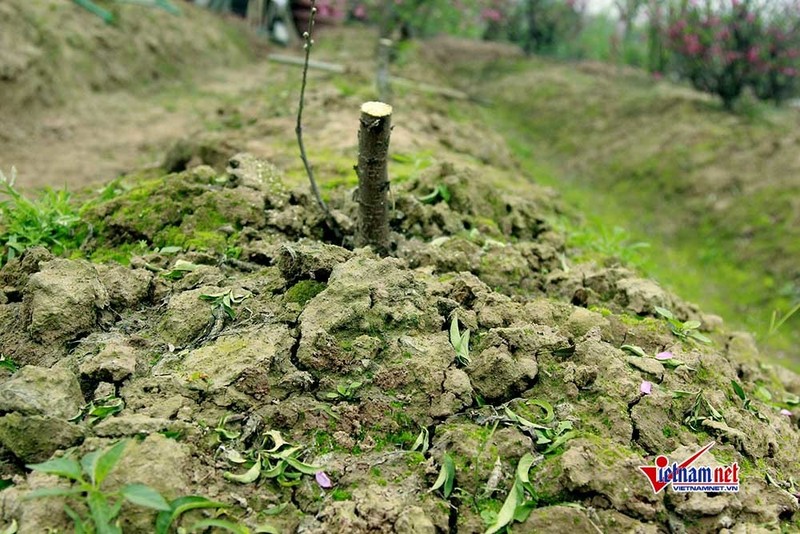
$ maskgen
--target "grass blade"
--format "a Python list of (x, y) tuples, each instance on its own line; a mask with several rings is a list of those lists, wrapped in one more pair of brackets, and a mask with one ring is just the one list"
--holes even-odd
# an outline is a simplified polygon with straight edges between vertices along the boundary
[(733, 389), (737, 396), (743, 401), (747, 399), (746, 393), (744, 391), (742, 387), (739, 383), (732, 379), (731, 384)]

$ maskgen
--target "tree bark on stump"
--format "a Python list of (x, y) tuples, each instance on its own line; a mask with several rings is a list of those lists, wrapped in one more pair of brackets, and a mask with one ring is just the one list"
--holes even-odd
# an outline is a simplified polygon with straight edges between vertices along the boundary
[(358, 164), (356, 168), (359, 182), (358, 194), (359, 212), (356, 246), (372, 246), (376, 252), (382, 256), (389, 253), (389, 214), (388, 199), (389, 185), (387, 159), (391, 130), (391, 122), (392, 106), (381, 102), (366, 102), (361, 108)]

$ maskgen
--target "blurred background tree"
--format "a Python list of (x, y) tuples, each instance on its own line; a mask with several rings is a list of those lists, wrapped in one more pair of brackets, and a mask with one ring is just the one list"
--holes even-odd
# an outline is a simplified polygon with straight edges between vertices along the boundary
[[(596, 0), (317, 0), (319, 23), (361, 22), (377, 26), (380, 37), (392, 39), (394, 45), (410, 38), (424, 39), (442, 35), (510, 42), (517, 45), (527, 53), (544, 55), (563, 60), (595, 60), (644, 69), (658, 78), (668, 76), (677, 81), (684, 80), (696, 88), (719, 96), (727, 109), (732, 108), (741, 95), (749, 91), (758, 98), (779, 104), (800, 95), (800, 0), (604, 0), (607, 9), (598, 10)], [(304, 27), (311, 0), (282, 0), (290, 3), (297, 27)], [(248, 0), (196, 0), (218, 8), (222, 4), (237, 12), (248, 12)], [(277, 0), (259, 0), (267, 9)]]
[(671, 66), (679, 76), (689, 81), (697, 89), (718, 95), (729, 110), (747, 87), (751, 88), (757, 97), (779, 103), (797, 93), (798, 73), (800, 69), (800, 37), (797, 33), (800, 19), (800, 10), (797, 3), (779, 4), (754, 0), (736, 0), (718, 5), (707, 2), (703, 4), (683, 0), (671, 6), (670, 22), (667, 32), (667, 44), (672, 61)]
[(685, 80), (696, 88), (719, 96), (726, 108), (731, 108), (748, 88), (759, 99), (780, 103), (797, 96), (800, 88), (800, 1), (796, 0), (613, 0), (614, 13), (590, 11), (586, 0), (397, 0), (352, 3), (353, 13), (360, 14), (362, 19), (382, 22), (382, 35), (395, 30), (400, 36), (424, 38), (442, 34), (511, 42), (520, 46), (526, 53), (547, 55), (566, 60), (581, 59), (605, 61), (645, 69), (657, 77), (666, 76)]

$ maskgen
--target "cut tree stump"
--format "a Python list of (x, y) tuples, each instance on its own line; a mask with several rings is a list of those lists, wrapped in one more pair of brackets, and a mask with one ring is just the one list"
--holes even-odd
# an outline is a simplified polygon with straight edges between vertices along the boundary
[(358, 193), (359, 212), (356, 246), (371, 246), (380, 255), (387, 255), (389, 250), (389, 217), (388, 194), (390, 186), (388, 176), (387, 158), (390, 139), (392, 106), (382, 102), (366, 102), (361, 107), (358, 164), (356, 168), (359, 182)]

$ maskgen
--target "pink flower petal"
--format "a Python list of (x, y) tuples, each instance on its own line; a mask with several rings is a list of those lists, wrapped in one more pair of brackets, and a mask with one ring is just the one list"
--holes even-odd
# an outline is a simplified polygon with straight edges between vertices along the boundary
[(654, 357), (658, 360), (669, 360), (673, 358), (673, 354), (670, 352), (660, 352)]
[(330, 479), (326, 473), (322, 471), (320, 471), (315, 474), (315, 478), (317, 483), (320, 487), (324, 489), (330, 489), (333, 485)]
[(647, 381), (642, 381), (640, 388), (640, 392), (643, 394), (647, 395), (651, 394), (652, 386), (651, 382)]
[(779, 413), (784, 416), (791, 417), (793, 416), (792, 412), (786, 409), (781, 409)]

